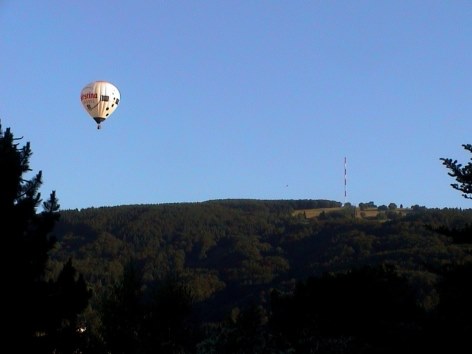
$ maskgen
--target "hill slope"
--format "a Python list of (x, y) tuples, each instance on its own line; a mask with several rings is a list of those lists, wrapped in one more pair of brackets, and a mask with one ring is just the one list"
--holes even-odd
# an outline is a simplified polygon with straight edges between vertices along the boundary
[(401, 218), (380, 223), (352, 217), (350, 213), (338, 214), (332, 218), (305, 218), (303, 214), (293, 216), (296, 210), (332, 207), (339, 208), (338, 202), (309, 200), (293, 201), (217, 200), (200, 203), (185, 203), (154, 205), (134, 205), (63, 211), (54, 233), (60, 241), (52, 259), (62, 262), (72, 255), (74, 264), (93, 288), (96, 298), (120, 276), (126, 263), (132, 259), (139, 265), (145, 283), (150, 284), (171, 274), (177, 275), (189, 285), (196, 303), (200, 305), (207, 320), (220, 319), (234, 307), (253, 302), (265, 301), (271, 288), (289, 292), (297, 280), (320, 275), (326, 272), (343, 271), (368, 264), (392, 263), (424, 289), (424, 300), (428, 300), (427, 288), (433, 276), (430, 269), (454, 262), (461, 262), (471, 257), (463, 247), (451, 244), (449, 240), (424, 225), (459, 227), (472, 222), (472, 212), (468, 210), (446, 209), (418, 209)]

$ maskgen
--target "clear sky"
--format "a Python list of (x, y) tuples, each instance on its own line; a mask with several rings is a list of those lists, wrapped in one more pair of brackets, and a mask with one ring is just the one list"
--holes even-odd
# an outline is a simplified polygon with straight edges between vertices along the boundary
[[(432, 207), (472, 207), (472, 202), (450, 187), (454, 181), (439, 159), (446, 156), (467, 164), (471, 156), (461, 146), (472, 141), (472, 2), (468, 0), (373, 0), (369, 1), (227, 0), (130, 0), (126, 1), (0, 0), (0, 118), (4, 129), (10, 126), (14, 135), (32, 143), (32, 172), (43, 171), (42, 197), (46, 197), (55, 189), (62, 209), (138, 204), (202, 201), (231, 198), (270, 199), (325, 199), (344, 202), (344, 160), (347, 156), (347, 201), (353, 204), (372, 201), (378, 205), (393, 203), (407, 207), (416, 204)], [(99, 131), (80, 103), (80, 92), (87, 83), (100, 79), (114, 83), (122, 93), (120, 105)]]

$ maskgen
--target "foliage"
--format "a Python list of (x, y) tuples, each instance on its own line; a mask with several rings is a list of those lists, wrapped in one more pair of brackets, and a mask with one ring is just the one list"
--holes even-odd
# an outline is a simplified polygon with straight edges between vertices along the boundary
[(286, 350), (292, 348), (297, 352), (304, 353), (310, 352), (311, 348), (319, 348), (320, 352), (375, 352), (379, 352), (389, 346), (393, 352), (404, 352), (412, 345), (407, 341), (413, 327), (416, 331), (420, 313), (414, 296), (406, 280), (397, 273), (393, 267), (365, 267), (338, 274), (327, 273), (320, 278), (310, 278), (298, 284), (293, 294), (283, 295), (275, 291), (272, 296), (272, 313), (270, 325), (278, 343), (277, 347)]
[(4, 132), (0, 125), (0, 213), (2, 229), (3, 255), (2, 278), (5, 290), (4, 305), (9, 308), (4, 313), (4, 328), (5, 338), (12, 342), (17, 351), (51, 352), (66, 353), (74, 351), (80, 344), (81, 339), (77, 332), (77, 317), (86, 307), (90, 296), (83, 278), (77, 273), (70, 260), (66, 260), (56, 279), (52, 278), (49, 269), (49, 255), (57, 242), (51, 233), (59, 217), (59, 205), (54, 190), (42, 205), (44, 210), (38, 214), (36, 210), (42, 200), (38, 191), (42, 183), (42, 175), (41, 171), (28, 180), (23, 176), (31, 171), (29, 161), (32, 154), (29, 142), (21, 148), (17, 140), (8, 127)]
[(140, 266), (142, 281), (145, 287), (164, 279), (170, 274), (177, 274), (187, 285), (203, 322), (221, 321), (232, 308), (245, 306), (251, 303), (260, 304), (268, 301), (270, 289), (292, 291), (297, 281), (329, 272), (342, 272), (358, 267), (379, 265), (388, 263), (396, 265), (398, 272), (414, 276), (418, 301), (426, 308), (435, 303), (435, 291), (430, 282), (437, 270), (446, 265), (470, 260), (471, 256), (465, 248), (452, 243), (449, 238), (436, 231), (442, 225), (461, 227), (472, 222), (472, 210), (418, 208), (403, 216), (383, 221), (356, 219), (350, 217), (311, 219), (292, 216), (292, 207), (283, 207), (282, 201), (276, 201), (273, 206), (270, 201), (246, 200), (224, 200), (207, 202), (146, 205), (134, 205), (63, 211), (61, 220), (56, 226), (56, 234), (61, 236), (54, 257), (59, 263), (68, 255), (72, 255), (79, 270), (94, 288), (96, 296), (91, 300), (92, 310), (97, 311), (100, 296), (109, 290), (120, 276), (127, 261), (132, 257)]
[[(472, 199), (472, 162), (466, 163), (468, 164), (464, 166), (456, 160), (449, 158), (442, 158), (440, 159), (449, 171), (448, 174), (455, 178), (456, 182), (451, 184), (452, 187), (457, 190), (462, 192), (463, 197), (468, 199)], [(472, 144), (462, 144), (463, 148), (471, 153), (472, 153)]]
[(196, 345), (192, 331), (196, 326), (189, 326), (192, 309), (192, 300), (189, 292), (183, 283), (176, 278), (170, 277), (160, 282), (151, 288), (144, 287), (140, 274), (141, 274), (136, 262), (132, 261), (126, 265), (122, 276), (113, 286), (107, 294), (103, 297), (100, 309), (102, 322), (100, 333), (103, 340), (102, 350), (111, 353), (186, 353), (189, 347), (195, 347)]

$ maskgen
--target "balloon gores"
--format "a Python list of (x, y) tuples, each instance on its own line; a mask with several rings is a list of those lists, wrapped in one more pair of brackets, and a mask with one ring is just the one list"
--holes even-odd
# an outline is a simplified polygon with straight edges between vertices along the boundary
[(86, 85), (81, 92), (81, 102), (84, 108), (97, 124), (97, 129), (101, 129), (101, 123), (105, 121), (115, 111), (119, 104), (121, 98), (120, 93), (117, 87), (111, 83), (106, 81), (95, 81)]

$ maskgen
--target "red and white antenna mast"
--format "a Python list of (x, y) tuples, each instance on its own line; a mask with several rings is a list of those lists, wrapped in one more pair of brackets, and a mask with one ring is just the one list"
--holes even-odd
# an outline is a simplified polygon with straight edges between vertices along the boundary
[(348, 158), (344, 157), (344, 204), (346, 204), (347, 198), (347, 159)]

